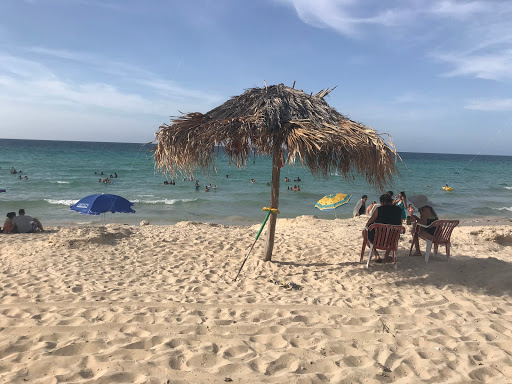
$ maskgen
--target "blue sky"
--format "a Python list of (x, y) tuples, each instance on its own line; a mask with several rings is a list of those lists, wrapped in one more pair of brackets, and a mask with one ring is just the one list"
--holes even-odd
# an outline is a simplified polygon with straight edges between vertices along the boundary
[(337, 89), (326, 98), (330, 105), (349, 117), (391, 135), (399, 151), (455, 153), (512, 154), (512, 1), (506, 0), (364, 0), (189, 0), (1, 0), (0, 8), (0, 138), (151, 142), (158, 127), (180, 112), (205, 112), (250, 87), (282, 83), (310, 92), (337, 85)]

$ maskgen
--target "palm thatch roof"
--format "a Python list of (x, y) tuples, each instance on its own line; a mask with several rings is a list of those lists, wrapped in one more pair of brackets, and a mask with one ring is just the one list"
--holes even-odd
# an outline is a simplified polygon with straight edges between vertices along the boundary
[(348, 177), (353, 170), (364, 175), (369, 183), (381, 187), (391, 179), (393, 173), (397, 173), (396, 165), (397, 153), (392, 143), (386, 140), (374, 130), (347, 118), (328, 105), (324, 98), (333, 89), (325, 89), (314, 95), (280, 84), (267, 87), (250, 89), (206, 113), (189, 113), (172, 119), (170, 123), (160, 126), (156, 136), (156, 145), (153, 149), (156, 166), (162, 171), (174, 174), (178, 172), (192, 173), (197, 168), (207, 170), (215, 167), (214, 160), (218, 153), (219, 146), (223, 147), (230, 160), (238, 166), (243, 166), (255, 148), (259, 154), (271, 155), (275, 149), (282, 151), (286, 164), (298, 161), (309, 168), (313, 174), (326, 177), (335, 172)]

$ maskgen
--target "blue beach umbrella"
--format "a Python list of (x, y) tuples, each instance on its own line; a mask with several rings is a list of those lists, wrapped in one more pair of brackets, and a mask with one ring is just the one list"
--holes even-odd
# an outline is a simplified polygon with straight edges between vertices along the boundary
[(102, 213), (108, 212), (117, 213), (115, 212), (124, 213), (136, 213), (131, 207), (135, 204), (120, 196), (109, 194), (96, 194), (94, 195), (86, 196), (70, 207), (70, 210), (78, 212), (81, 214), (92, 215), (98, 215)]

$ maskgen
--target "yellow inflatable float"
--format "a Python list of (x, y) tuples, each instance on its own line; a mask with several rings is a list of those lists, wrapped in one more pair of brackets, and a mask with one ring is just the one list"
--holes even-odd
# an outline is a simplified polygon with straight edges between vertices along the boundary
[(453, 188), (451, 187), (445, 186), (441, 188), (444, 190), (447, 191), (453, 191)]

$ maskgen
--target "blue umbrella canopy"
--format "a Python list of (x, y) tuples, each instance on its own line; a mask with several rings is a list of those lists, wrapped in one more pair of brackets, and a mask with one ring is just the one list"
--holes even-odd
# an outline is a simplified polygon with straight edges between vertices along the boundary
[(108, 212), (117, 213), (115, 212), (124, 213), (136, 213), (131, 207), (135, 204), (120, 196), (109, 194), (96, 194), (94, 195), (86, 196), (70, 207), (70, 210), (74, 210), (82, 214), (93, 215), (98, 215), (102, 213)]

